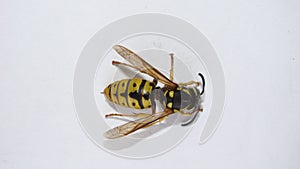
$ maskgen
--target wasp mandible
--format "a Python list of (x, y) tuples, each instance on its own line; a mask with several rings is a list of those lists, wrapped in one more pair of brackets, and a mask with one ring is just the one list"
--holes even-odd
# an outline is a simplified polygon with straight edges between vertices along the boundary
[[(116, 66), (126, 66), (137, 70), (142, 73), (149, 75), (153, 78), (153, 82), (139, 78), (125, 79), (111, 83), (105, 88), (103, 93), (108, 100), (116, 104), (131, 108), (137, 109), (152, 108), (152, 114), (145, 114), (141, 113), (131, 114), (108, 114), (104, 117), (119, 116), (137, 117), (138, 119), (124, 124), (109, 130), (103, 134), (105, 137), (111, 139), (122, 137), (142, 128), (145, 128), (158, 123), (163, 120), (168, 116), (174, 113), (180, 113), (184, 115), (190, 115), (195, 114), (193, 118), (188, 122), (181, 125), (185, 125), (190, 124), (195, 118), (199, 111), (203, 111), (201, 104), (201, 95), (203, 95), (205, 86), (205, 80), (203, 75), (199, 73), (202, 83), (192, 80), (185, 83), (178, 83), (173, 82), (174, 54), (170, 54), (171, 61), (170, 78), (168, 78), (155, 68), (135, 53), (123, 46), (119, 45), (115, 45), (113, 48), (117, 53), (130, 63), (130, 64), (117, 61), (112, 61), (112, 64)], [(155, 112), (156, 108), (156, 99), (162, 105), (163, 111), (161, 112)], [(159, 80), (164, 86), (161, 88), (156, 84)], [(200, 93), (198, 87), (201, 83), (202, 89)]]

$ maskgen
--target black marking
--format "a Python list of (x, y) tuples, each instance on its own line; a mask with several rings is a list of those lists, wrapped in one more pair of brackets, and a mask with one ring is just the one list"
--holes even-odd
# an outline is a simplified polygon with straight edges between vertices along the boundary
[(120, 82), (117, 83), (117, 88), (115, 83), (114, 85), (116, 89), (116, 93), (113, 95), (116, 97), (117, 103), (115, 104), (120, 104), (119, 101), (118, 94), (118, 90)]
[[(129, 86), (131, 80), (128, 80), (127, 83), (126, 88), (124, 92), (125, 93), (120, 93), (120, 96), (124, 97), (126, 101), (126, 103), (129, 107), (128, 96), (127, 98), (128, 94), (128, 90)], [(123, 82), (123, 84), (124, 84), (124, 83)]]
[(182, 100), (181, 89), (180, 91), (177, 87), (175, 91), (174, 89), (173, 105), (172, 109), (174, 110), (177, 109), (175, 110), (180, 110), (181, 108), (181, 104)]
[(133, 83), (133, 87), (136, 87), (136, 83)]
[(109, 93), (108, 94), (111, 99), (111, 85), (109, 85), (108, 89), (109, 87)]
[(197, 74), (201, 77), (202, 81), (202, 90), (200, 94), (201, 96), (204, 92), (205, 86), (205, 79), (203, 75), (204, 74), (199, 73)]
[[(180, 110), (181, 106), (181, 90), (179, 88), (175, 88), (177, 89), (171, 90), (165, 90), (164, 97), (166, 100), (166, 101), (162, 103), (165, 104), (166, 107), (168, 107), (168, 104), (171, 103), (172, 103), (172, 107), (171, 107), (173, 111), (176, 110)], [(169, 91), (173, 91), (174, 93), (173, 92), (173, 97), (170, 97), (169, 93), (171, 92)]]
[(150, 82), (151, 90), (152, 91), (155, 89), (159, 89), (161, 87), (157, 86), (159, 87), (156, 87), (157, 83), (157, 81), (156, 79), (156, 83)]
[(124, 88), (125, 83), (123, 81), (122, 86)]
[[(138, 101), (138, 103), (141, 109), (145, 108), (144, 107), (142, 100), (143, 94), (143, 92), (142, 94), (146, 81), (147, 80), (142, 80), (142, 81), (138, 89), (139, 90), (133, 91), (135, 92), (130, 92), (129, 95), (130, 97)], [(135, 84), (134, 82), (133, 86)]]
[(133, 101), (132, 106), (135, 106), (135, 103)]
[(147, 94), (146, 92), (143, 96), (145, 100), (149, 100), (150, 95), (148, 91)]

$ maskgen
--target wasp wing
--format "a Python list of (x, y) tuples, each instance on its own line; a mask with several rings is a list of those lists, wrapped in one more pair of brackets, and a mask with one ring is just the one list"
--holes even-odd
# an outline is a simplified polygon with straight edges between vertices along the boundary
[(155, 79), (159, 81), (165, 85), (170, 88), (174, 88), (177, 87), (177, 84), (172, 81), (155, 68), (139, 56), (130, 50), (123, 46), (119, 45), (115, 45), (113, 48), (117, 53), (129, 62), (141, 72), (149, 75)]
[(135, 120), (136, 121), (131, 121), (127, 123), (120, 126), (114, 127), (116, 128), (111, 129), (104, 133), (104, 136), (109, 139), (113, 139), (128, 135), (129, 134), (139, 129), (148, 127), (154, 124), (160, 119), (174, 113), (172, 110), (168, 109), (165, 110), (165, 111), (157, 113), (150, 115), (147, 117)]

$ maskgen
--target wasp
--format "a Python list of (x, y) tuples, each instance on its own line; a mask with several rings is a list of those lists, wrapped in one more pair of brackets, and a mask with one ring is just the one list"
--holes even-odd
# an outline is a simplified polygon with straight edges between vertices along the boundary
[[(189, 122), (182, 124), (183, 126), (191, 123), (195, 118), (198, 112), (203, 110), (201, 106), (201, 96), (204, 93), (205, 81), (204, 77), (201, 73), (197, 74), (201, 77), (202, 83), (193, 80), (185, 83), (177, 83), (173, 82), (174, 54), (170, 53), (171, 62), (170, 77), (168, 78), (154, 67), (131, 50), (121, 45), (116, 45), (112, 48), (130, 64), (117, 61), (112, 61), (112, 64), (116, 66), (127, 66), (152, 77), (154, 81), (150, 81), (139, 78), (125, 79), (111, 83), (105, 88), (103, 93), (108, 100), (116, 104), (130, 108), (139, 109), (152, 108), (152, 114), (139, 113), (131, 114), (108, 114), (104, 117), (119, 116), (123, 116), (136, 117), (137, 119), (111, 129), (104, 133), (104, 137), (111, 139), (122, 137), (134, 132), (137, 130), (151, 126), (160, 122), (173, 113), (180, 113), (184, 115), (190, 115), (195, 114), (193, 118)], [(156, 99), (161, 105), (164, 111), (156, 112)], [(156, 85), (158, 81), (164, 85), (162, 88)], [(201, 93), (197, 87), (201, 84), (202, 86)]]

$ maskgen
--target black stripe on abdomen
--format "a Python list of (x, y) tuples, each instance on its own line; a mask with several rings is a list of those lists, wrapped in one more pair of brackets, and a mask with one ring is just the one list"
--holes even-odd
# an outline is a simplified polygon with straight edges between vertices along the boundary
[(142, 100), (144, 87), (146, 82), (147, 81), (143, 79), (138, 89), (139, 90), (133, 91), (135, 92), (130, 92), (129, 95), (130, 97), (138, 101), (138, 103), (141, 109), (144, 109), (144, 106)]
[(128, 99), (127, 95), (128, 97), (128, 91), (129, 85), (131, 81), (131, 79), (128, 79), (127, 83), (125, 87), (126, 88), (124, 93), (120, 93), (120, 95), (126, 99), (127, 106), (130, 107)]
[(119, 91), (118, 92), (119, 88), (120, 81), (118, 81), (117, 84), (114, 85), (118, 85), (114, 88), (116, 88), (116, 92), (114, 94), (115, 97), (117, 102), (116, 104), (120, 104), (119, 101), (118, 93)]

